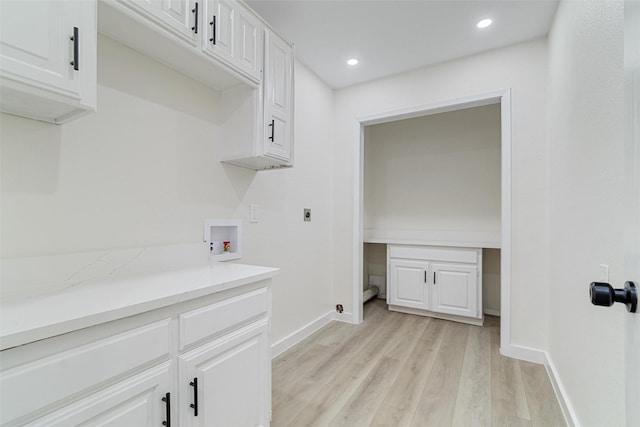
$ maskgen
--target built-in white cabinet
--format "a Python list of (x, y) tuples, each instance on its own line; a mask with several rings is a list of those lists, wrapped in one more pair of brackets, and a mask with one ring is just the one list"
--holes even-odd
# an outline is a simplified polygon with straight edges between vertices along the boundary
[(268, 344), (268, 326), (266, 320), (199, 347), (191, 351), (179, 356), (180, 386), (180, 408), (190, 408), (181, 413), (180, 426), (265, 426), (269, 424), (269, 395), (264, 391), (270, 388), (270, 381), (267, 375), (269, 371)]
[(391, 310), (437, 317), (474, 324), (482, 324), (483, 319), (482, 306), (482, 248), (463, 248), (405, 245), (388, 245), (387, 250), (388, 270), (387, 301)]
[(429, 271), (429, 263), (420, 261), (396, 259), (389, 260), (389, 284), (387, 294), (389, 304), (426, 310), (430, 308), (430, 289), (428, 281)]
[(96, 0), (36, 1), (5, 0), (0, 3), (0, 107), (4, 112), (53, 123), (62, 123), (96, 108)]
[(265, 154), (288, 162), (292, 162), (292, 146), (293, 90), (293, 58), (292, 47), (274, 32), (265, 30), (265, 73), (264, 82), (265, 114)]
[(203, 15), (204, 37), (202, 47), (204, 52), (238, 70), (257, 82), (261, 80), (263, 48), (262, 50), (264, 25), (257, 16), (242, 4), (234, 0), (208, 0), (203, 2), (204, 6)]
[(85, 425), (159, 426), (163, 425), (197, 426), (268, 426), (270, 419), (270, 355), (269, 336), (271, 291), (269, 280), (263, 280), (226, 291), (2, 351), (0, 378), (1, 398), (0, 425), (56, 426)]
[(202, 34), (201, 28), (202, 24), (201, 14), (198, 3), (191, 0), (165, 0), (161, 1), (151, 0), (118, 0), (121, 4), (142, 15), (164, 30), (176, 36), (192, 46), (196, 46), (200, 39), (197, 34)]
[[(291, 167), (293, 163), (293, 47), (268, 28), (264, 29), (265, 48), (262, 86), (258, 89), (243, 87), (236, 87), (223, 92), (222, 97), (225, 119), (222, 128), (222, 161), (244, 167), (257, 170)], [(246, 117), (257, 117), (257, 120), (247, 122)]]
[(431, 266), (433, 273), (433, 281), (431, 309), (436, 312), (468, 317), (479, 318), (481, 309), (479, 298), (480, 293), (478, 283), (480, 280), (480, 268), (478, 264), (455, 264), (433, 263)]
[(99, 4), (100, 32), (221, 91), (221, 161), (256, 170), (291, 167), (293, 163), (294, 73), (293, 46), (278, 35), (257, 15), (240, 0), (170, 0), (162, 1), (130, 0), (101, 0)]

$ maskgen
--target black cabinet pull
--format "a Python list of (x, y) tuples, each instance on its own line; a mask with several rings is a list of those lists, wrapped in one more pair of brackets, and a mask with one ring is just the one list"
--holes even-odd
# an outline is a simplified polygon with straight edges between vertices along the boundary
[(190, 404), (190, 407), (194, 409), (194, 416), (198, 416), (198, 381), (197, 377), (194, 377), (193, 381), (189, 383), (194, 389), (194, 403)]
[(192, 9), (192, 13), (196, 14), (195, 15), (195, 25), (192, 27), (190, 28), (196, 33), (194, 34), (198, 34), (198, 3), (196, 2), (194, 6), (194, 9)]
[(267, 125), (270, 127), (271, 127), (271, 136), (267, 139), (270, 139), (273, 143), (274, 141), (274, 130), (275, 126), (274, 119), (272, 119), (271, 124)]
[(433, 280), (435, 286), (436, 283), (436, 272), (434, 271), (433, 275), (434, 279)]
[(216, 43), (216, 17), (214, 14), (210, 23), (211, 26), (212, 24), (212, 38), (209, 39), (210, 43), (211, 41), (214, 46)]
[(171, 419), (170, 398), (170, 393), (166, 393), (166, 394), (162, 399), (163, 402), (165, 402), (166, 412), (166, 421), (162, 421), (162, 425), (167, 427), (171, 427)]
[(73, 61), (69, 62), (71, 63), (69, 64), (73, 66), (74, 70), (78, 71), (79, 69), (79, 31), (78, 27), (74, 27), (73, 37), (71, 35), (70, 40), (74, 42), (73, 53)]
[(424, 274), (424, 282), (427, 283), (427, 272), (425, 269)]

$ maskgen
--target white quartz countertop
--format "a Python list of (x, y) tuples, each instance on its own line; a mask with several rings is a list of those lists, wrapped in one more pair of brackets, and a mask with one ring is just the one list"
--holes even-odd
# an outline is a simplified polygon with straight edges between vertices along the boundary
[(0, 349), (5, 349), (76, 330), (189, 300), (273, 277), (279, 273), (277, 268), (209, 261), (207, 248), (201, 245), (178, 246), (134, 249), (105, 252), (97, 252), (47, 257), (2, 260), (2, 290), (0, 304)]

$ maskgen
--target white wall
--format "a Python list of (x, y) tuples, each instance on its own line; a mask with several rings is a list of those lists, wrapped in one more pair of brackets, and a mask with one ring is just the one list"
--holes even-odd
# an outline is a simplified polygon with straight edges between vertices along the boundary
[[(103, 37), (99, 39), (98, 76), (98, 112), (61, 126), (52, 125), (8, 115), (1, 115), (1, 257), (18, 257), (83, 251), (200, 242), (204, 218), (242, 218), (244, 222), (243, 262), (281, 267), (283, 273), (274, 280), (273, 300), (274, 312), (272, 339), (276, 341), (331, 310), (331, 206), (331, 132), (333, 92), (303, 66), (296, 62), (296, 164), (294, 169), (258, 172), (220, 163), (218, 92)], [(252, 203), (258, 205), (259, 224), (248, 224), (248, 206)], [(313, 222), (302, 223), (302, 209), (313, 208)]]
[(623, 43), (622, 1), (565, 1), (560, 4), (549, 38), (549, 101), (548, 105), (549, 151), (549, 238), (550, 306), (549, 353), (581, 425), (621, 425), (625, 423), (624, 414), (623, 307), (601, 308), (591, 306), (588, 296), (588, 284), (599, 279), (599, 264), (609, 264), (609, 281), (618, 287), (624, 283), (622, 259), (623, 241), (622, 217), (623, 207), (623, 77), (622, 73)]
[(501, 278), (500, 274), (501, 254), (500, 249), (483, 249), (482, 270), (483, 309), (494, 315), (499, 315), (501, 308)]
[(344, 304), (346, 312), (352, 310), (352, 299), (354, 260), (353, 248), (354, 220), (355, 162), (359, 155), (359, 129), (358, 118), (404, 108), (444, 101), (508, 88), (512, 88), (512, 236), (511, 343), (539, 349), (547, 348), (547, 320), (548, 309), (546, 265), (547, 260), (545, 187), (546, 167), (546, 117), (545, 113), (547, 52), (546, 38), (533, 41), (476, 55), (337, 91), (335, 99), (336, 140), (334, 153), (334, 302)]
[(484, 106), (374, 125), (365, 127), (364, 160), (364, 228), (387, 230), (443, 230), (500, 232), (500, 181), (501, 173), (500, 104)]

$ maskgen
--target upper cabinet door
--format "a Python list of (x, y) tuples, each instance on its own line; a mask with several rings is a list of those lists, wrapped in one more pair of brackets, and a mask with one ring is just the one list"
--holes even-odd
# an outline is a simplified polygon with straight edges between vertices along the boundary
[(76, 109), (95, 110), (96, 69), (96, 3), (90, 0), (46, 1), (1, 0), (0, 5), (0, 71), (2, 90), (1, 98), (2, 111), (53, 122), (72, 114)]
[(234, 0), (207, 0), (205, 6), (206, 36), (202, 43), (204, 52), (224, 62), (249, 77), (257, 83), (260, 81), (260, 76), (262, 57), (262, 31), (263, 25), (258, 17), (240, 3)]
[(233, 61), (233, 50), (235, 30), (236, 10), (235, 3), (230, 0), (207, 0), (205, 4), (205, 13), (204, 17), (206, 24), (206, 38), (203, 45), (204, 51), (211, 54), (216, 57), (231, 62)]
[(202, 18), (201, 1), (185, 0), (116, 0), (124, 5), (145, 12), (147, 16), (174, 35), (188, 43), (195, 46), (200, 40), (198, 36), (203, 33), (202, 24)]
[(292, 130), (293, 108), (293, 60), (292, 47), (273, 32), (265, 29), (265, 65), (264, 69), (265, 107), (265, 115), (266, 119), (264, 137), (265, 147), (264, 151), (266, 155), (288, 161), (292, 161)]
[[(1, 33), (0, 40), (3, 76), (28, 79), (49, 87), (72, 94), (78, 94), (79, 88), (73, 64), (73, 42), (74, 27), (78, 27), (79, 13), (79, 5), (73, 2), (51, 1), (18, 1), (11, 0), (0, 3)], [(81, 40), (85, 32), (79, 27)]]
[(263, 56), (263, 30), (264, 26), (258, 17), (242, 5), (238, 4), (238, 12), (236, 26), (235, 47), (234, 51), (235, 63), (241, 70), (245, 72), (256, 81), (260, 81), (262, 68)]

